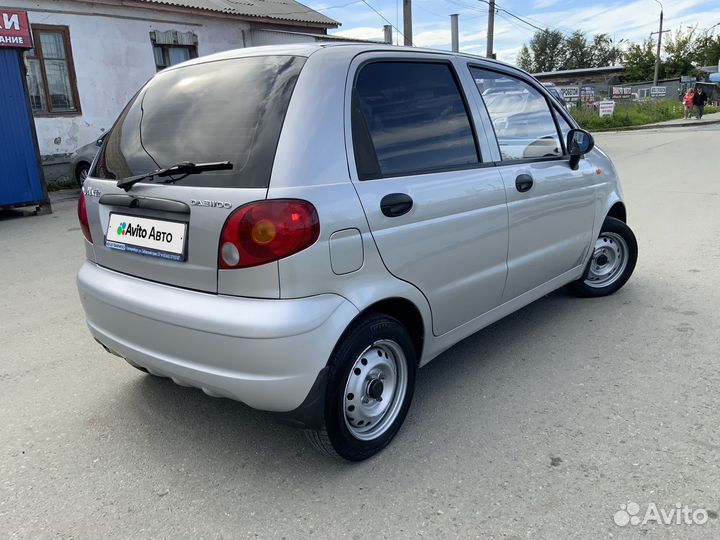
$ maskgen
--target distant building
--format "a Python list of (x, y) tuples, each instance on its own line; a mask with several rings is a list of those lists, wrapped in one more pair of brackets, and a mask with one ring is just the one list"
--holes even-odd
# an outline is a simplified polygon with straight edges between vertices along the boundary
[(622, 83), (622, 76), (625, 70), (624, 66), (620, 65), (615, 66), (577, 69), (560, 71), (544, 72), (532, 74), (542, 82), (551, 82), (559, 86), (600, 85), (617, 85)]
[(293, 0), (272, 1), (252, 0), (15, 0), (12, 7), (28, 12), (35, 48), (24, 53), (28, 87), (41, 154), (45, 163), (60, 162), (78, 147), (94, 140), (110, 127), (126, 103), (155, 72), (188, 59), (230, 49), (259, 45), (303, 42), (331, 39), (326, 30), (339, 27), (339, 23)]

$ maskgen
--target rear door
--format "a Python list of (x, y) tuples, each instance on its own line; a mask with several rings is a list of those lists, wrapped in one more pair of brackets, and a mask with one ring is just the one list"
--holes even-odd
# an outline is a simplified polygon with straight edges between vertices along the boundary
[[(218, 292), (218, 243), (223, 224), (230, 213), (243, 204), (266, 197), (276, 146), (290, 98), (304, 59), (290, 56), (258, 56), (191, 64), (161, 72), (150, 81), (127, 106), (104, 143), (85, 186), (96, 263), (123, 273), (171, 285), (211, 292)], [(232, 169), (160, 178), (138, 183), (126, 192), (116, 186), (117, 180), (186, 162), (197, 163), (231, 161)], [(268, 287), (277, 289), (277, 269), (269, 268), (222, 271), (236, 276), (240, 273), (266, 276)], [(160, 184), (168, 179), (174, 183)]]
[[(591, 243), (595, 212), (595, 196), (599, 181), (595, 168), (588, 159), (582, 159), (577, 170), (571, 170), (564, 140), (571, 126), (563, 117), (555, 103), (530, 81), (504, 72), (472, 66), (470, 71), (485, 105), (497, 138), (499, 157), (498, 167), (503, 179), (508, 200), (509, 222), (508, 276), (503, 301), (508, 301), (569, 271), (582, 263)], [(493, 88), (502, 88), (503, 92), (493, 92)]]
[(488, 147), (484, 133), (474, 133), (472, 118), (476, 111), (465, 98), (456, 69), (451, 62), (438, 55), (389, 55), (385, 53), (361, 56), (352, 67), (348, 99), (352, 104), (351, 120), (352, 136), (348, 150), (351, 162), (351, 174), (383, 261), (392, 274), (417, 286), (428, 299), (432, 312), (434, 334), (440, 335), (496, 307), (500, 302), (505, 281), (508, 239), (506, 199), (502, 179), (493, 164), (484, 162), (483, 156)]

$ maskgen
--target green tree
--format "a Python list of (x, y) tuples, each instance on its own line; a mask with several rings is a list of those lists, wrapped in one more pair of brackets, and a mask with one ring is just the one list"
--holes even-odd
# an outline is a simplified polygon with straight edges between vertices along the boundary
[(529, 47), (533, 61), (532, 72), (547, 72), (556, 70), (562, 65), (564, 37), (560, 31), (546, 29), (543, 31), (539, 31), (534, 34), (529, 43)]
[(707, 34), (707, 33), (697, 38), (692, 57), (693, 61), (699, 66), (717, 66), (720, 59), (720, 36), (712, 36)]
[(592, 67), (592, 52), (589, 47), (587, 40), (583, 32), (577, 30), (569, 37), (564, 40), (561, 48), (563, 57), (560, 64), (559, 69), (565, 70), (587, 68)]
[(606, 67), (616, 65), (622, 62), (623, 52), (618, 45), (614, 43), (610, 36), (605, 33), (593, 35), (591, 48), (592, 54), (592, 58), (591, 63), (592, 67)]
[(608, 34), (598, 34), (593, 36), (590, 42), (582, 31), (577, 31), (566, 38), (558, 31), (546, 30), (535, 32), (529, 43), (523, 45), (518, 54), (516, 64), (527, 71), (536, 72), (609, 66), (618, 64), (622, 61), (623, 52), (612, 40)]
[(527, 45), (523, 44), (517, 56), (516, 61), (516, 65), (520, 68), (526, 71), (533, 71), (533, 60), (530, 52)]
[(696, 43), (695, 28), (690, 28), (685, 31), (681, 28), (674, 32), (671, 32), (664, 42), (664, 49), (666, 56), (663, 62), (664, 74), (665, 78), (673, 78), (685, 75), (695, 75), (699, 74), (692, 61), (696, 50)]
[[(656, 57), (654, 43), (651, 38), (648, 38), (640, 44), (632, 43), (628, 48), (624, 56), (625, 77), (628, 82), (636, 82), (652, 80), (654, 76), (655, 58)], [(660, 75), (662, 78), (662, 69)]]

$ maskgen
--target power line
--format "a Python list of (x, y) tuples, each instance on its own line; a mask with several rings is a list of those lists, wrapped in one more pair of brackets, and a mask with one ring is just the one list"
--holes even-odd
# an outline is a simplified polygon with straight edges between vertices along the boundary
[[(568, 27), (561, 26), (557, 26), (555, 29), (562, 32), (566, 34), (572, 34), (575, 30)], [(543, 23), (534, 18), (530, 16), (526, 15), (522, 15), (521, 17), (526, 20), (537, 25), (542, 25)], [(617, 8), (611, 8), (600, 11), (592, 15), (595, 16), (601, 14), (607, 11), (610, 11)]]
[(528, 32), (529, 30), (528, 28), (522, 25), (516, 21), (517, 20), (512, 19), (503, 13), (499, 11), (498, 15), (504, 20), (515, 27), (516, 28), (522, 31)]
[(398, 33), (400, 35), (404, 38), (405, 37), (403, 33), (389, 20), (385, 17), (381, 13), (365, 0), (359, 0), (363, 3), (374, 12), (388, 24), (394, 28)]
[[(496, 8), (500, 11), (503, 12), (517, 20), (539, 31), (544, 32), (548, 32), (548, 28), (542, 28), (520, 16), (517, 15), (501, 7), (496, 4)], [(554, 30), (563, 34), (565, 34), (561, 30), (557, 29)], [(487, 3), (487, 0), (480, 0), (483, 1)]]
[(480, 13), (482, 15), (486, 15), (486, 11), (484, 10), (480, 10), (480, 9), (460, 2), (456, 0), (443, 0), (446, 2), (452, 5), (473, 11)]
[(424, 6), (419, 2), (413, 4), (413, 9), (419, 9), (433, 15), (437, 17), (444, 17), (450, 14), (447, 14), (443, 15), (427, 8)]
[[(554, 30), (564, 35), (567, 33), (559, 29), (543, 28), (527, 20), (523, 17), (516, 14), (506, 9), (495, 3), (496, 11), (505, 13), (511, 17), (536, 30), (542, 32), (549, 32)], [(489, 0), (475, 0), (481, 2), (487, 5), (490, 4)]]

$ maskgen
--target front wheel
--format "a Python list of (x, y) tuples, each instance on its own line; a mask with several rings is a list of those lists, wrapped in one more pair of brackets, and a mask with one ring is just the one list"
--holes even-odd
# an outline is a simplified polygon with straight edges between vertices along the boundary
[(369, 458), (387, 446), (400, 429), (409, 408), (413, 394), (417, 364), (415, 349), (407, 330), (394, 318), (379, 314), (372, 314), (356, 323), (338, 345), (331, 358), (327, 385), (323, 428), (306, 432), (311, 443), (322, 452), (352, 461), (359, 461)]
[(75, 177), (78, 184), (81, 188), (83, 186), (84, 182), (88, 177), (90, 165), (88, 163), (82, 162), (76, 168), (75, 173)]
[(583, 277), (576, 281), (569, 284), (568, 288), (576, 295), (584, 297), (600, 297), (612, 294), (621, 288), (628, 280), (634, 271), (638, 254), (637, 242), (633, 232), (623, 221), (608, 216), (604, 222), (598, 238), (595, 243), (594, 250)]

